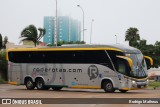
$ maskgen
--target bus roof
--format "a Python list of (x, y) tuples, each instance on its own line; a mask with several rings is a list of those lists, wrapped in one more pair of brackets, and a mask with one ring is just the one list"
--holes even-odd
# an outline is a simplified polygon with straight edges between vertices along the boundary
[(58, 47), (54, 46), (50, 47), (50, 46), (33, 48), (29, 47), (30, 48), (12, 48), (7, 50), (10, 51), (40, 51), (51, 50), (55, 51), (53, 50), (112, 50), (124, 52), (129, 53), (141, 53), (140, 50), (137, 49), (132, 47), (118, 44), (110, 45), (97, 45), (81, 44), (73, 44), (75, 45), (71, 44), (73, 45), (69, 45), (57, 46)]

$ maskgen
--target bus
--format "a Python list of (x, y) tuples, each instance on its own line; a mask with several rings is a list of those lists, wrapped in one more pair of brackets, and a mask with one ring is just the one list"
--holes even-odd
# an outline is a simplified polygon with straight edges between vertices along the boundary
[(139, 89), (147, 87), (148, 83), (148, 76), (147, 71), (153, 64), (153, 60), (148, 56), (144, 56), (141, 51), (135, 48), (117, 44), (119, 45), (76, 45), (52, 47), (26, 48), (12, 48), (7, 51), (8, 71), (8, 82), (12, 84), (25, 85), (28, 90), (32, 90), (36, 88), (39, 90), (47, 90), (51, 88), (56, 91), (60, 90), (64, 87), (72, 88), (89, 89), (104, 89), (105, 92), (113, 93), (116, 89), (123, 93), (129, 91), (127, 90)]

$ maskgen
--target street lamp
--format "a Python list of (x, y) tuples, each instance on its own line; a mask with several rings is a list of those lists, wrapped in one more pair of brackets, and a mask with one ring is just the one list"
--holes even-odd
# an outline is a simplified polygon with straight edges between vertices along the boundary
[(83, 8), (79, 5), (76, 6), (80, 8), (81, 8), (81, 9), (83, 13), (83, 42), (84, 40), (84, 12)]
[(56, 1), (56, 9), (55, 22), (54, 31), (55, 29), (54, 34), (54, 43), (57, 47), (57, 33), (58, 25), (57, 20), (58, 22), (57, 17), (57, 0)]
[(116, 45), (117, 43), (117, 35), (115, 35), (116, 39)]
[(90, 37), (90, 43), (91, 45), (92, 33), (92, 24), (94, 20), (93, 18), (91, 21), (91, 26)]
[[(80, 36), (81, 32), (83, 32), (87, 30), (88, 29), (84, 29), (80, 31), (79, 30), (79, 34)], [(80, 40), (80, 39), (79, 38), (79, 40)]]

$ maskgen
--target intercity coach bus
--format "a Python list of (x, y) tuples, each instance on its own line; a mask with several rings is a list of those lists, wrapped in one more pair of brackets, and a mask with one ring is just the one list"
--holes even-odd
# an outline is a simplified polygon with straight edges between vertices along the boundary
[(47, 89), (51, 88), (54, 90), (60, 90), (64, 87), (73, 88), (77, 88), (100, 89), (104, 89), (105, 92), (113, 92), (118, 89), (121, 92), (126, 92), (129, 90), (143, 88), (148, 85), (148, 81), (147, 68), (150, 68), (153, 63), (152, 58), (143, 55), (140, 50), (132, 47), (120, 45), (74, 45), (72, 46), (46, 47), (44, 48), (15, 48), (7, 50), (8, 70), (8, 78), (9, 83), (16, 84), (21, 84), (25, 85), (28, 90), (36, 89), (35, 87), (39, 90)]

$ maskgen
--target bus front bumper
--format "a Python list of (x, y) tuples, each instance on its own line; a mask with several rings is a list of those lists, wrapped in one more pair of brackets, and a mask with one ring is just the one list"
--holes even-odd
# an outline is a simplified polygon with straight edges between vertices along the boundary
[(142, 81), (136, 81), (132, 80), (126, 84), (125, 82), (121, 82), (121, 86), (120, 90), (133, 90), (142, 89), (147, 87), (149, 82), (148, 80)]
[(143, 81), (134, 81), (133, 79), (132, 84), (132, 88), (144, 88), (148, 86), (149, 80)]

